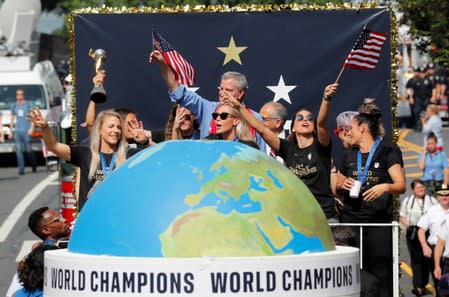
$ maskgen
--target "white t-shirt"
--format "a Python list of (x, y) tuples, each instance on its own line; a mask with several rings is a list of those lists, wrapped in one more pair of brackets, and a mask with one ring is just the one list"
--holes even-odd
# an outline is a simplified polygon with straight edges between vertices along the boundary
[(417, 198), (413, 195), (405, 198), (402, 202), (400, 212), (400, 216), (408, 219), (409, 225), (417, 225), (418, 221), (420, 217), (427, 213), (428, 209), (434, 205), (438, 204), (438, 200), (432, 196), (425, 195), (424, 199)]
[(445, 258), (449, 258), (449, 222), (447, 222), (443, 224), (437, 233), (437, 237), (440, 239), (445, 240), (445, 246), (443, 254), (444, 259)]

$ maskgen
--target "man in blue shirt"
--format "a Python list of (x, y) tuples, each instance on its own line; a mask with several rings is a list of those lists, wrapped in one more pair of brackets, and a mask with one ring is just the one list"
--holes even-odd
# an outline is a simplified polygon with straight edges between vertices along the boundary
[[(161, 73), (169, 89), (169, 95), (172, 101), (181, 105), (192, 111), (200, 125), (200, 137), (203, 138), (211, 134), (216, 134), (214, 122), (212, 120), (212, 113), (216, 111), (222, 100), (229, 94), (238, 100), (242, 101), (248, 86), (247, 80), (243, 74), (236, 72), (227, 72), (222, 75), (220, 85), (218, 88), (219, 102), (207, 100), (194, 92), (188, 90), (186, 86), (177, 82), (173, 72), (165, 61), (161, 52), (155, 49), (150, 56), (150, 61), (156, 62), (160, 67)], [(251, 131), (255, 136), (257, 144), (261, 150), (265, 150), (265, 143), (261, 136), (254, 131)], [(252, 113), (262, 122), (261, 116), (257, 113), (251, 110)]]
[(442, 184), (448, 184), (449, 180), (449, 167), (447, 158), (446, 154), (442, 151), (437, 151), (437, 137), (431, 132), (427, 138), (426, 149), (424, 152), (420, 154), (418, 161), (418, 168), (423, 171), (423, 175), (421, 179), (424, 183), (429, 191), (429, 194), (433, 195), (434, 188), (438, 188)]
[(34, 128), (34, 124), (27, 119), (27, 114), (31, 111), (31, 106), (25, 99), (25, 94), (23, 89), (16, 89), (16, 102), (12, 105), (11, 109), (10, 130), (10, 135), (15, 141), (15, 147), (16, 151), (17, 163), (19, 170), (19, 174), (22, 175), (24, 174), (25, 161), (24, 158), (24, 150), (29, 156), (30, 164), (31, 164), (33, 172), (36, 172), (36, 159), (33, 152), (31, 148), (31, 135)]

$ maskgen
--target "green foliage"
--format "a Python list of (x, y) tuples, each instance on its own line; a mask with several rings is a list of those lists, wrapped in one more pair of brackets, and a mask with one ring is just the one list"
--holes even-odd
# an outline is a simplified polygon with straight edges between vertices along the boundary
[(421, 52), (429, 53), (433, 60), (448, 69), (449, 69), (449, 0), (400, 0), (398, 1), (402, 11), (404, 11), (404, 22), (410, 25), (413, 38), (418, 42), (418, 47)]

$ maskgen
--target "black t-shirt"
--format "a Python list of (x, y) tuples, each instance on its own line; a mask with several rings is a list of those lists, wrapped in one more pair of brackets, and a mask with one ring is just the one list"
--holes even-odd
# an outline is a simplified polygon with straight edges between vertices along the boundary
[[(345, 190), (344, 197), (344, 205), (343, 209), (342, 222), (351, 223), (363, 223), (384, 222), (388, 223), (392, 221), (392, 205), (393, 195), (387, 192), (382, 195), (373, 201), (369, 202), (364, 201), (361, 194), (375, 185), (385, 183), (392, 183), (392, 180), (387, 170), (395, 164), (403, 164), (402, 158), (394, 144), (386, 140), (382, 140), (377, 147), (370, 164), (365, 183), (361, 187), (359, 198), (353, 198), (349, 197), (349, 192)], [(357, 164), (357, 155), (359, 148), (355, 146), (345, 149), (340, 165), (339, 170), (344, 176), (358, 179)], [(362, 173), (368, 156), (368, 153), (362, 153)]]
[(300, 148), (296, 142), (283, 139), (280, 138), (280, 147), (278, 153), (277, 153), (284, 161), (285, 166), (291, 170), (297, 177), (301, 179), (315, 197), (323, 210), (327, 218), (333, 218), (336, 216), (334, 206), (334, 201), (330, 185), (331, 151), (331, 142), (328, 146), (324, 146), (315, 138), (313, 144), (305, 148)]
[[(74, 165), (80, 167), (80, 184), (78, 202), (78, 207), (79, 211), (81, 210), (87, 200), (89, 192), (97, 181), (103, 180), (103, 173), (101, 167), (101, 161), (99, 165), (96, 173), (92, 179), (89, 179), (88, 175), (89, 173), (91, 159), (92, 155), (89, 147), (80, 145), (70, 145), (70, 150), (71, 154), (69, 162)], [(113, 154), (103, 154), (105, 157), (106, 164), (110, 164)]]
[(428, 89), (423, 79), (419, 77), (413, 77), (407, 82), (406, 87), (413, 90), (414, 96), (413, 94), (414, 99), (419, 100), (424, 100), (428, 99)]

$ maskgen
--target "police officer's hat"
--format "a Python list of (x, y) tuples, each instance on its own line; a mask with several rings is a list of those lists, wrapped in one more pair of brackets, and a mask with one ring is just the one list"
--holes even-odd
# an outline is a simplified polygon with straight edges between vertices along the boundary
[(444, 184), (441, 184), (441, 186), (437, 188), (435, 192), (437, 196), (438, 195), (445, 195), (443, 196), (449, 195), (449, 189), (448, 185)]

